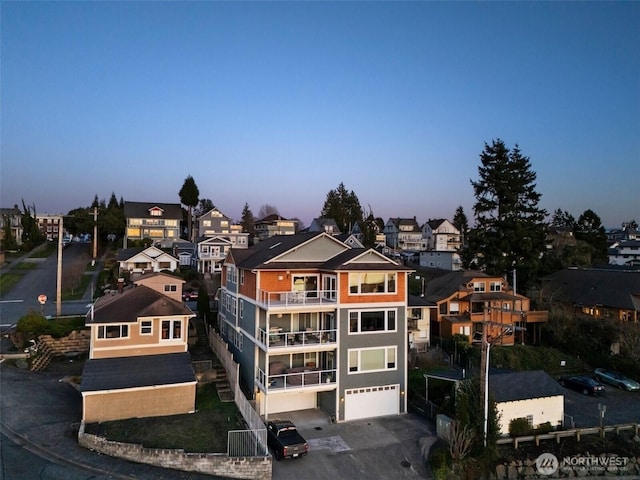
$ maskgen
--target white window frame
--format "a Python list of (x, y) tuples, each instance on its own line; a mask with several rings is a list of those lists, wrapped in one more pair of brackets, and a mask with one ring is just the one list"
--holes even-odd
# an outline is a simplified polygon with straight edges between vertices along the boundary
[(167, 292), (176, 292), (177, 290), (177, 285), (173, 284), (168, 284), (164, 285), (164, 291)]
[(140, 324), (140, 335), (143, 336), (148, 336), (153, 335), (153, 321), (149, 320), (142, 320)]
[[(120, 339), (125, 338), (129, 338), (129, 324), (106, 324), (98, 326), (97, 338), (103, 340)], [(107, 332), (107, 329), (112, 329), (117, 327), (119, 330), (119, 335), (110, 337), (106, 336)]]
[(486, 290), (486, 283), (484, 282), (473, 282), (473, 288), (474, 292), (485, 292)]
[[(164, 342), (169, 342), (182, 341), (185, 335), (184, 328), (182, 320), (176, 319), (161, 319), (161, 325), (160, 340)], [(166, 322), (169, 322), (169, 334), (168, 338), (162, 338), (162, 333), (164, 326)], [(174, 337), (176, 323), (180, 326), (180, 337)]]
[[(374, 373), (384, 371), (393, 371), (398, 369), (398, 350), (397, 346), (378, 346), (380, 347), (375, 347), (355, 349), (349, 349), (347, 353), (348, 363), (348, 375)], [(363, 357), (363, 352), (368, 352), (379, 351), (382, 350), (384, 358), (384, 368), (375, 368), (364, 370), (362, 369)], [(355, 360), (355, 367), (352, 367), (352, 360)], [(356, 368), (353, 371), (352, 368)]]
[(502, 282), (496, 281), (491, 281), (490, 284), (490, 291), (493, 292), (498, 292), (502, 291)]
[[(372, 272), (350, 272), (348, 278), (348, 289), (349, 295), (371, 295), (392, 294), (396, 294), (398, 290), (398, 272), (384, 272), (374, 271)], [(382, 291), (376, 292), (362, 292), (363, 276), (370, 274), (380, 274), (384, 275), (383, 287)], [(393, 279), (393, 290), (389, 289), (389, 285)], [(353, 291), (354, 286), (358, 290)], [(358, 284), (354, 284), (356, 279)]]
[[(398, 324), (398, 313), (396, 309), (369, 309), (365, 310), (351, 310), (348, 312), (349, 324), (348, 335), (364, 335), (382, 333), (397, 332)], [(362, 313), (370, 313), (375, 312), (377, 313), (382, 312), (384, 316), (384, 329), (378, 330), (362, 330)], [(357, 331), (352, 331), (351, 328), (352, 315), (357, 315)], [(394, 317), (394, 328), (389, 330), (389, 313), (393, 311)]]

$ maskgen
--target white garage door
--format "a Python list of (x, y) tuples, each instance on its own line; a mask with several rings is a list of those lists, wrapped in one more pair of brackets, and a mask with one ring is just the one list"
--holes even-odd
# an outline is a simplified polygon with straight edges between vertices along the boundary
[(399, 385), (389, 385), (385, 386), (367, 387), (365, 388), (345, 390), (345, 421), (389, 415), (397, 415), (399, 411), (400, 392)]
[(267, 404), (268, 414), (300, 410), (311, 409), (316, 408), (316, 392), (297, 392), (295, 393), (276, 395), (271, 395), (267, 397), (268, 406)]

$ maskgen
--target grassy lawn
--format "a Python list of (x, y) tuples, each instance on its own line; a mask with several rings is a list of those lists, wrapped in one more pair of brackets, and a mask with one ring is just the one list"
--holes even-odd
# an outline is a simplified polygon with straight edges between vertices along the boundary
[(22, 278), (24, 274), (11, 271), (0, 275), (0, 294), (4, 295), (10, 291), (14, 286)]
[(86, 425), (86, 432), (103, 436), (109, 440), (130, 443), (141, 444), (145, 447), (152, 448), (183, 449), (188, 452), (197, 453), (225, 453), (227, 449), (227, 431), (245, 428), (238, 421), (238, 411), (234, 403), (220, 403), (214, 384), (207, 384), (197, 388), (196, 403), (197, 412), (192, 414), (132, 419), (90, 424)]

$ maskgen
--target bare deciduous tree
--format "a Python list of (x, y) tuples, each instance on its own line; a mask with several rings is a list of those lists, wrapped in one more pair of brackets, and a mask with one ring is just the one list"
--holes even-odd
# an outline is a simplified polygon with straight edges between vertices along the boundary
[(453, 460), (460, 460), (467, 456), (470, 453), (476, 438), (474, 431), (468, 426), (462, 426), (459, 421), (453, 421), (448, 432), (445, 439), (447, 442), (450, 455)]

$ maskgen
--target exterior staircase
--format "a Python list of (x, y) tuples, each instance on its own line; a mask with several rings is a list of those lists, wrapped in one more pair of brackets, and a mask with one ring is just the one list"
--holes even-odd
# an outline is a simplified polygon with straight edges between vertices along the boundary
[(214, 368), (216, 372), (214, 383), (215, 383), (216, 389), (221, 402), (234, 402), (234, 393), (231, 388), (229, 383), (225, 369), (221, 366), (215, 366)]

